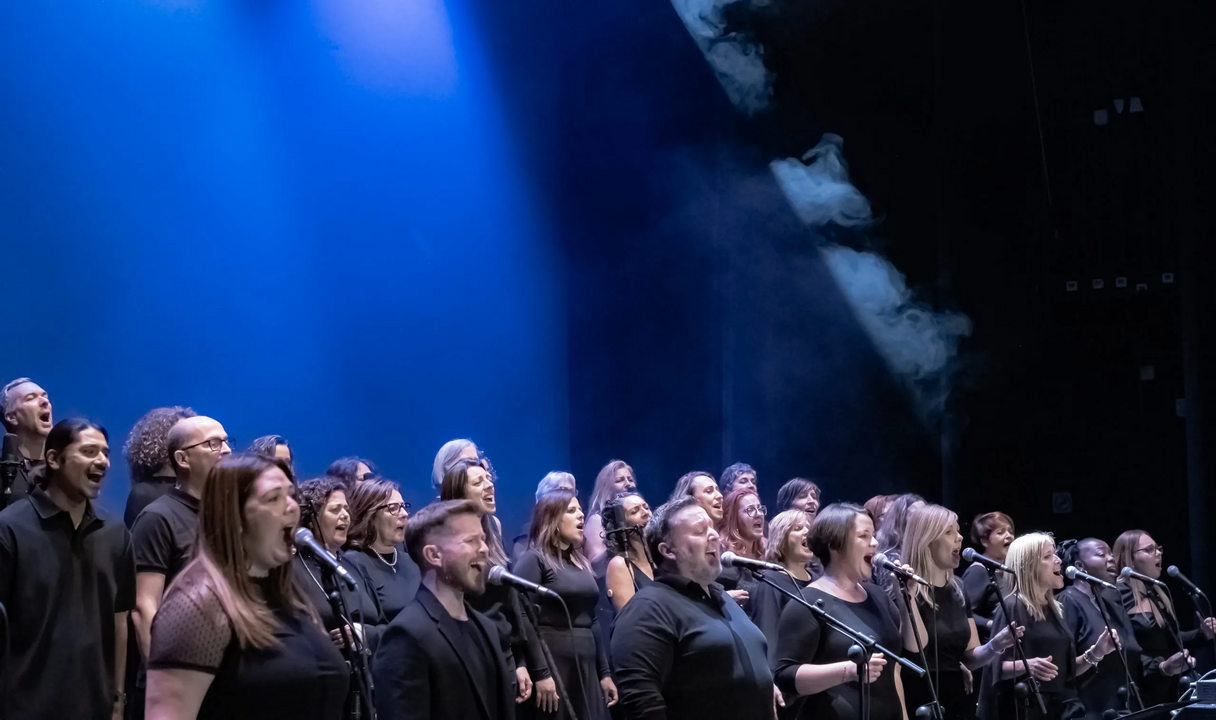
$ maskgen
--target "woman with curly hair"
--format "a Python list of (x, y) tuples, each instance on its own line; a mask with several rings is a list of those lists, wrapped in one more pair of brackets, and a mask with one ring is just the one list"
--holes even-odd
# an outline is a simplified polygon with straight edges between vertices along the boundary
[(348, 532), (347, 557), (365, 572), (377, 594), (387, 621), (391, 622), (404, 607), (413, 601), (421, 582), (420, 569), (403, 546), (405, 531), (409, 516), (409, 503), (405, 502), (396, 483), (385, 480), (368, 480), (354, 486), (349, 492), (349, 498), (352, 523)]
[(167, 439), (170, 429), (180, 420), (198, 415), (192, 409), (179, 406), (155, 408), (140, 418), (132, 428), (123, 448), (130, 472), (131, 488), (124, 515), (126, 527), (131, 528), (139, 514), (151, 502), (166, 493), (176, 482), (175, 472), (171, 466), (167, 449)]

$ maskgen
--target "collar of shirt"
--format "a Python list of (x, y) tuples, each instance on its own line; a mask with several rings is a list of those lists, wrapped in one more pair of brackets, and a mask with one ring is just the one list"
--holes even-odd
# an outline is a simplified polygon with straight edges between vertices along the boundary
[(710, 603), (718, 606), (722, 605), (723, 590), (722, 586), (716, 583), (710, 583), (708, 595), (703, 586), (682, 576), (670, 573), (665, 573), (656, 577), (656, 582), (660, 582), (674, 589), (684, 596), (696, 601)]
[(58, 507), (41, 487), (35, 487), (31, 490), (29, 498), (41, 518), (45, 521), (62, 514), (67, 525), (75, 531), (83, 533), (91, 529), (93, 525), (102, 523), (101, 519), (96, 513), (93, 505), (90, 501), (86, 501), (85, 512), (78, 527), (73, 527), (71, 518), (67, 511)]
[(168, 488), (167, 494), (171, 496), (178, 501), (196, 513), (200, 511), (200, 501), (188, 493), (177, 487)]

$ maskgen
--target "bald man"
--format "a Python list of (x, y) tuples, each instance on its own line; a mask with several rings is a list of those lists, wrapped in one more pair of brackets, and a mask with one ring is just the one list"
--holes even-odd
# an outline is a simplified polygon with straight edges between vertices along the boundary
[[(176, 475), (176, 484), (166, 494), (150, 503), (137, 517), (132, 528), (132, 539), (136, 563), (136, 601), (131, 620), (141, 658), (146, 661), (150, 646), (150, 630), (164, 591), (189, 560), (198, 527), (199, 502), (209, 473), (222, 456), (232, 453), (228, 437), (221, 423), (209, 417), (196, 416), (179, 419), (170, 429), (166, 443), (170, 463)], [(128, 710), (135, 710), (134, 718), (142, 718), (145, 670), (142, 664), (134, 688), (129, 688)]]

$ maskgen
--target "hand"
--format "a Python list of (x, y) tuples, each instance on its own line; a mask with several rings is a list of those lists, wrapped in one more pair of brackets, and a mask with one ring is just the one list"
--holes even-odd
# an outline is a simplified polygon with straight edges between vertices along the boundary
[(600, 684), (604, 699), (607, 707), (612, 707), (618, 702), (618, 691), (611, 677), (605, 677), (601, 679)]
[(125, 701), (115, 700), (113, 704), (111, 716), (112, 720), (124, 720), (125, 712)]
[(1117, 630), (1112, 636), (1112, 631), (1106, 630), (1101, 635), (1093, 647), (1094, 654), (1098, 655), (1100, 659), (1114, 651), (1119, 645)]
[(1058, 668), (1052, 662), (1052, 655), (1045, 658), (1032, 658), (1028, 659), (1031, 675), (1036, 679), (1043, 682), (1052, 681), (1058, 674)]
[(735, 600), (741, 606), (745, 605), (749, 599), (749, 593), (745, 590), (731, 590), (726, 593)]
[(519, 667), (515, 669), (518, 689), (516, 701), (517, 704), (526, 701), (531, 695), (533, 688), (533, 684), (529, 674), (525, 667)]
[(778, 707), (785, 707), (785, 702), (782, 694), (775, 684), (773, 687), (774, 697), (774, 705), (773, 709), (774, 713), (774, 717), (778, 716)]
[(962, 673), (963, 683), (965, 695), (971, 696), (974, 691), (974, 681), (972, 672), (964, 664), (960, 663), (960, 669)]
[(1160, 668), (1163, 675), (1170, 676), (1177, 676), (1194, 665), (1194, 660), (1186, 650), (1177, 653), (1167, 659), (1161, 663)]
[[(882, 653), (877, 653), (870, 656), (868, 667), (868, 682), (872, 683), (876, 681), (881, 674), (884, 667), (887, 663)], [(854, 663), (854, 677), (857, 678), (856, 667)]]
[(1205, 638), (1209, 640), (1216, 636), (1216, 618), (1208, 617), (1209, 618), (1204, 618), (1200, 626), (1201, 631)]
[(535, 694), (537, 706), (542, 712), (553, 713), (557, 712), (559, 705), (559, 698), (554, 679), (550, 677), (535, 682), (533, 687)]
[[(363, 637), (362, 626), (358, 624), (348, 625), (330, 631), (331, 640), (336, 647), (341, 648), (345, 648), (345, 641), (343, 635), (344, 631), (351, 639), (351, 643), (354, 644), (354, 636), (357, 636), (361, 641)], [(350, 635), (353, 631), (354, 635)]]
[(1007, 650), (1015, 644), (1015, 632), (1018, 639), (1024, 636), (1025, 626), (1019, 626), (1005, 626), (1002, 630), (990, 639), (989, 644), (992, 650), (997, 653), (1002, 653)]

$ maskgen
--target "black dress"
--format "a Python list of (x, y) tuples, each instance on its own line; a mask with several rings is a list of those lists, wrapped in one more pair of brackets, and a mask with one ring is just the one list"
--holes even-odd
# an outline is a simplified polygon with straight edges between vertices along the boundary
[(1146, 706), (1176, 701), (1181, 694), (1179, 684), (1180, 675), (1168, 676), (1161, 672), (1160, 664), (1181, 650), (1200, 647), (1204, 641), (1199, 630), (1180, 632), (1177, 619), (1154, 594), (1150, 593), (1148, 598), (1157, 605), (1158, 610), (1166, 621), (1166, 627), (1158, 626), (1151, 612), (1132, 613), (1136, 603), (1131, 587), (1125, 582), (1120, 582), (1119, 587), (1121, 598), (1134, 631), (1134, 637), (1141, 650), (1141, 663), (1144, 677), (1140, 688), (1142, 699)]
[[(774, 661), (777, 644), (778, 630), (782, 612), (791, 599), (786, 594), (761, 581), (751, 596), (747, 609), (748, 616), (764, 635), (768, 642), (770, 666)], [(792, 579), (786, 574), (773, 572), (766, 575), (781, 587), (791, 592), (799, 593), (810, 584), (811, 580)]]
[(520, 593), (512, 586), (487, 584), (484, 594), (478, 596), (466, 595), (466, 603), (493, 622), (503, 640), (500, 647), (509, 649), (505, 659), (512, 668), (526, 667), (533, 682), (550, 677), (549, 667), (540, 646), (539, 638), (534, 627), (523, 611), (523, 600)]
[[(953, 584), (932, 588), (933, 604), (920, 597), (917, 598), (917, 606), (928, 637), (921, 637), (928, 670), (938, 684), (938, 695), (945, 719), (956, 720), (974, 716), (974, 701), (966, 694), (961, 666), (971, 639), (971, 627), (972, 613), (961, 589)], [(927, 678), (918, 678), (910, 674), (904, 677), (905, 699), (909, 717), (915, 717), (916, 709), (933, 701)], [(906, 656), (920, 664), (915, 649), (905, 646)]]
[(980, 563), (971, 563), (962, 574), (963, 591), (976, 624), (981, 642), (986, 642), (990, 637), (990, 628), (989, 623), (994, 616), (999, 605), (999, 599), (995, 592), (990, 592), (990, 577), (988, 572)]
[[(809, 609), (799, 603), (789, 602), (783, 611), (779, 625), (774, 667), (775, 682), (788, 703), (796, 697), (795, 678), (798, 668), (805, 664), (829, 664), (847, 661), (852, 641), (839, 633), (822, 626)], [(863, 583), (868, 597), (859, 603), (845, 601), (812, 586), (805, 588), (801, 594), (812, 604), (822, 599), (826, 611), (849, 626), (871, 635), (878, 642), (889, 648), (897, 648), (901, 641), (898, 611), (885, 591), (872, 583)], [(853, 681), (801, 699), (797, 717), (806, 720), (856, 720), (860, 717), (859, 682)], [(878, 679), (870, 685), (870, 720), (901, 720), (903, 711), (894, 680), (894, 663), (889, 662)]]
[[(295, 720), (338, 720), (342, 717), (349, 679), (344, 660), (325, 632), (306, 614), (279, 607), (273, 609), (279, 627), (274, 633), (277, 644), (267, 649), (241, 648), (218, 599), (210, 589), (183, 575), (175, 589), (162, 603), (153, 622), (151, 651), (148, 664), (149, 670), (186, 669), (214, 675), (197, 716), (199, 720), (265, 720), (269, 718), (291, 718)], [(266, 584), (258, 584), (264, 596), (268, 596)]]
[[(1121, 639), (1132, 681), (1143, 687), (1141, 649), (1135, 637), (1135, 631), (1116, 591), (1099, 589), (1097, 598), (1074, 584), (1063, 591), (1060, 596), (1068, 629), (1072, 632), (1077, 649), (1082, 652), (1092, 647), (1106, 630), (1103, 611)], [(1077, 679), (1077, 689), (1080, 700), (1085, 707), (1087, 720), (1102, 720), (1105, 710), (1127, 710), (1125, 702), (1119, 698), (1120, 688), (1126, 688), (1128, 680), (1123, 664), (1114, 652), (1102, 659), (1097, 667), (1091, 669)], [(1103, 604), (1099, 610), (1098, 602)]]
[(412, 602), (421, 583), (420, 570), (403, 546), (397, 545), (394, 554), (382, 555), (370, 549), (363, 551), (349, 551), (345, 557), (361, 570), (368, 579), (375, 593), (386, 622), (390, 622), (407, 605)]
[[(351, 622), (363, 625), (363, 638), (369, 652), (374, 653), (381, 635), (387, 625), (376, 593), (370, 581), (361, 569), (350, 560), (346, 553), (338, 553), (339, 563), (356, 579), (357, 587), (353, 590), (344, 584), (340, 585), (346, 609), (349, 613)], [(312, 603), (327, 632), (347, 624), (336, 617), (322, 587), (324, 579), (321, 567), (312, 557), (297, 554), (292, 561), (297, 585), (306, 598)]]
[[(533, 548), (522, 555), (513, 568), (514, 574), (547, 587), (560, 595), (568, 608), (573, 626), (569, 627), (561, 604), (549, 599), (528, 598), (534, 605), (538, 636), (547, 647), (553, 660), (552, 670), (556, 673), (581, 720), (606, 720), (609, 715), (600, 686), (600, 679), (610, 676), (606, 652), (595, 613), (600, 590), (590, 569), (581, 569), (571, 564), (558, 565), (544, 558)], [(567, 720), (569, 715), (563, 701), (555, 715), (538, 711), (534, 703), (527, 703), (522, 712), (535, 711), (537, 717)]]
[[(1019, 717), (1034, 720), (1069, 720), (1083, 717), (1084, 711), (1076, 693), (1076, 645), (1073, 637), (1053, 607), (1045, 608), (1045, 619), (1034, 620), (1022, 600), (1011, 596), (1007, 602), (1017, 624), (1025, 627), (1022, 643), (1027, 659), (1050, 657), (1059, 672), (1053, 680), (1039, 683), (1048, 714), (1043, 716), (1036, 702), (1029, 698), (1029, 712), (1015, 707), (1015, 685), (1025, 680), (1025, 674), (1009, 679), (1002, 679), (998, 663), (1015, 659), (1015, 650), (1011, 647), (987, 668), (980, 698), (980, 717), (986, 720), (1014, 720)], [(1002, 610), (998, 607), (994, 620), (994, 627), (1003, 627), (1006, 623)]]

